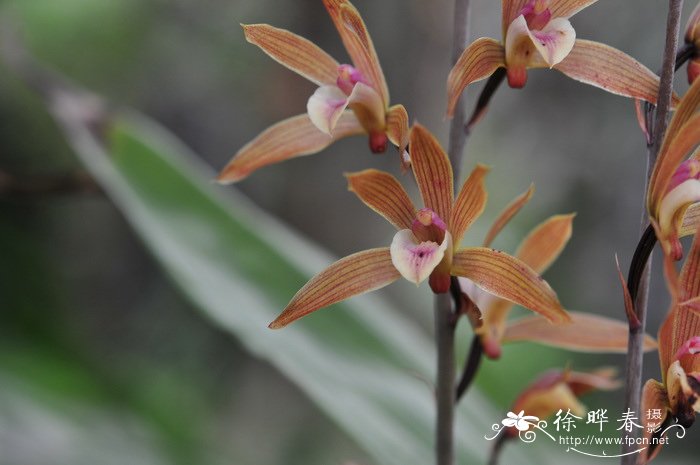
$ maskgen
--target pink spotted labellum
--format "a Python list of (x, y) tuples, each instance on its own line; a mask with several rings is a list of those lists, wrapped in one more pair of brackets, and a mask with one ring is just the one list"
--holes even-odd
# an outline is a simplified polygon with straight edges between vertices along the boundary
[(502, 0), (502, 12), (503, 44), (492, 38), (479, 38), (467, 47), (451, 71), (448, 78), (448, 116), (452, 116), (460, 96), (468, 85), (491, 76), (498, 68), (505, 68), (509, 85), (514, 88), (522, 88), (527, 80), (527, 70), (534, 68), (554, 68), (575, 80), (601, 88), (612, 93), (655, 103), (658, 93), (659, 79), (653, 72), (625, 53), (601, 43), (578, 39), (568, 18), (598, 0)]
[[(696, 413), (700, 412), (700, 306), (700, 231), (695, 236), (693, 244), (679, 276), (670, 257), (665, 256), (665, 269), (668, 286), (672, 296), (672, 304), (668, 314), (659, 331), (658, 337), (662, 382), (651, 379), (644, 386), (642, 401), (642, 411), (656, 410), (661, 413), (660, 418), (653, 420), (658, 428), (647, 428), (645, 433), (647, 437), (660, 434), (664, 427), (677, 423), (687, 428), (693, 423)], [(642, 459), (642, 464), (654, 458), (659, 452), (660, 447), (649, 447), (648, 453)], [(651, 419), (645, 419), (646, 427), (650, 423)]]
[[(627, 353), (628, 328), (627, 323), (602, 316), (583, 312), (568, 311), (572, 321), (554, 326), (539, 315), (534, 315), (508, 321), (508, 317), (513, 307), (513, 303), (499, 298), (483, 290), (466, 278), (459, 278), (460, 288), (468, 298), (464, 300), (464, 307), (474, 303), (480, 311), (481, 317), (474, 325), (475, 332), (479, 338), (485, 355), (490, 358), (495, 359), (500, 357), (503, 343), (528, 341), (580, 352), (615, 353)], [(514, 255), (540, 274), (544, 273), (558, 257), (571, 237), (574, 214), (553, 216), (535, 227), (523, 240)], [(501, 212), (488, 232), (483, 243), (483, 247), (488, 247), (499, 233), (530, 199), (533, 193), (533, 186), (516, 198)], [(645, 336), (644, 350), (652, 350), (656, 348), (656, 344), (652, 337)]]
[(656, 233), (665, 253), (675, 260), (681, 260), (683, 253), (680, 237), (694, 234), (700, 224), (700, 152), (698, 148), (700, 141), (700, 80), (695, 80), (680, 102), (670, 122), (652, 173), (647, 194), (647, 207), (651, 222), (655, 226)]
[(218, 181), (225, 183), (239, 181), (260, 168), (292, 158), (319, 152), (340, 138), (364, 133), (368, 135), (371, 150), (376, 153), (383, 152), (389, 141), (398, 147), (404, 166), (408, 164), (406, 149), (408, 133), (408, 114), (402, 105), (389, 106), (389, 91), (372, 41), (357, 9), (348, 0), (323, 0), (353, 64), (341, 64), (312, 42), (291, 32), (264, 24), (243, 25), (246, 39), (259, 47), (273, 59), (319, 86), (308, 100), (306, 114), (289, 118), (267, 129), (238, 151), (218, 176)]
[(348, 175), (349, 188), (368, 206), (388, 220), (398, 231), (389, 247), (360, 252), (340, 260), (310, 280), (292, 299), (288, 305), (270, 327), (278, 328), (314, 311), (356, 295), (383, 287), (402, 277), (416, 284), (428, 280), (433, 292), (444, 293), (450, 289), (451, 276), (464, 276), (487, 292), (539, 313), (553, 323), (562, 323), (570, 320), (552, 289), (539, 275), (523, 262), (502, 252), (484, 247), (459, 248), (462, 237), (474, 220), (482, 213), (487, 197), (483, 181), (488, 169), (478, 165), (465, 182), (458, 195), (454, 197), (452, 168), (446, 154), (433, 135), (420, 125), (415, 125), (410, 132), (411, 157), (413, 171), (425, 207), (417, 210), (397, 179), (388, 173), (371, 169)]

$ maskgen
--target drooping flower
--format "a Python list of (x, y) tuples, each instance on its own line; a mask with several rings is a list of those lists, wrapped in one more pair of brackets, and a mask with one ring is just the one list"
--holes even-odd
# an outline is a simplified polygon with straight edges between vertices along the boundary
[(647, 209), (658, 238), (666, 254), (677, 260), (681, 259), (683, 254), (680, 238), (694, 233), (700, 224), (700, 153), (697, 149), (700, 138), (700, 80), (696, 80), (682, 99), (670, 122), (659, 152), (651, 177), (647, 194)]
[(489, 77), (500, 68), (505, 68), (509, 85), (515, 88), (523, 88), (527, 79), (527, 68), (554, 68), (575, 80), (601, 88), (612, 93), (655, 103), (658, 94), (659, 78), (647, 68), (631, 57), (616, 49), (600, 43), (578, 39), (568, 18), (598, 0), (502, 0), (502, 20), (503, 44), (492, 38), (479, 38), (467, 47), (451, 71), (448, 78), (448, 116), (452, 116), (456, 105), (464, 89), (470, 84)]
[[(677, 423), (687, 428), (694, 422), (696, 412), (700, 412), (700, 313), (695, 305), (700, 299), (700, 231), (695, 236), (693, 244), (679, 276), (670, 257), (664, 256), (667, 283), (672, 296), (672, 303), (668, 314), (659, 331), (658, 340), (662, 382), (651, 379), (645, 384), (642, 399), (642, 412), (657, 411), (657, 418), (645, 418), (645, 435), (649, 437), (659, 434), (668, 425)], [(661, 448), (652, 446), (644, 457), (645, 461), (652, 460), (658, 453)]]
[[(551, 370), (544, 373), (524, 390), (518, 397), (511, 408), (512, 412), (524, 412), (524, 414), (544, 420), (556, 414), (559, 410), (568, 411), (577, 416), (584, 416), (587, 409), (578, 398), (594, 390), (602, 390), (607, 391), (617, 389), (621, 384), (615, 377), (616, 373), (614, 369), (604, 368), (591, 372), (579, 372), (568, 370)], [(507, 433), (511, 436), (519, 432), (511, 428)]]
[(408, 114), (402, 105), (389, 106), (389, 91), (372, 41), (357, 9), (347, 0), (322, 0), (336, 27), (353, 64), (341, 64), (312, 42), (291, 32), (264, 24), (243, 25), (246, 39), (259, 47), (273, 59), (319, 86), (307, 102), (307, 113), (284, 120), (267, 129), (238, 151), (218, 176), (218, 181), (225, 183), (239, 181), (260, 168), (292, 158), (319, 152), (340, 138), (363, 133), (368, 135), (371, 150), (376, 153), (383, 152), (389, 141), (399, 148), (403, 164), (407, 163), (405, 151), (408, 135)]
[(458, 248), (464, 233), (483, 210), (487, 196), (483, 182), (488, 169), (478, 165), (465, 182), (455, 199), (453, 189), (453, 173), (448, 157), (433, 135), (420, 125), (415, 125), (410, 132), (410, 143), (413, 172), (425, 207), (417, 210), (408, 195), (396, 178), (387, 173), (372, 169), (348, 175), (349, 187), (364, 203), (381, 215), (398, 229), (390, 247), (369, 250), (355, 254), (340, 260), (313, 278), (295, 295), (282, 313), (270, 326), (279, 328), (311, 312), (356, 295), (383, 287), (402, 277), (417, 284), (427, 279), (433, 291), (437, 293), (448, 292), (452, 276), (463, 276), (490, 293), (523, 306), (541, 314), (551, 322), (562, 323), (570, 319), (550, 287), (539, 275), (523, 262), (502, 252), (484, 247)]
[[(480, 310), (481, 318), (474, 329), (479, 338), (485, 355), (494, 359), (500, 357), (502, 343), (529, 341), (581, 352), (625, 353), (627, 349), (628, 327), (626, 323), (599, 315), (582, 312), (568, 311), (572, 321), (560, 325), (554, 326), (538, 314), (508, 321), (508, 317), (513, 307), (511, 302), (498, 298), (483, 290), (466, 278), (459, 278), (460, 288), (470, 298), (465, 304), (474, 303)], [(574, 214), (555, 215), (534, 228), (523, 240), (514, 255), (540, 274), (544, 273), (560, 254), (571, 237)], [(530, 199), (533, 192), (533, 186), (516, 198), (501, 212), (487, 234), (483, 244), (487, 248), (499, 233)], [(647, 336), (645, 340), (645, 350), (652, 350), (657, 347), (653, 338)]]

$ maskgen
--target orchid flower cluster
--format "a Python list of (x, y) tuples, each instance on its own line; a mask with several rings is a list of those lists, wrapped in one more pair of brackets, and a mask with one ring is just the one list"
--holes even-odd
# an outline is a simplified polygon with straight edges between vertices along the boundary
[[(266, 165), (320, 152), (342, 137), (365, 134), (371, 151), (379, 154), (390, 144), (396, 147), (402, 167), (411, 171), (420, 192), (420, 201), (414, 203), (398, 178), (374, 168), (346, 175), (349, 190), (397, 229), (385, 246), (359, 252), (333, 263), (303, 286), (269, 327), (279, 329), (311, 313), (357, 295), (382, 288), (401, 278), (419, 285), (426, 280), (434, 294), (453, 292), (457, 317), (467, 314), (486, 357), (500, 358), (502, 343), (528, 340), (577, 351), (624, 353), (627, 349), (627, 325), (611, 318), (564, 309), (553, 289), (540, 277), (564, 249), (572, 234), (573, 214), (551, 216), (526, 236), (513, 256), (490, 247), (495, 237), (532, 197), (532, 187), (503, 209), (480, 246), (461, 246), (465, 235), (487, 206), (486, 166), (477, 164), (455, 195), (453, 169), (446, 153), (429, 129), (411, 121), (403, 105), (390, 105), (388, 87), (372, 41), (358, 10), (348, 0), (322, 0), (352, 62), (341, 64), (312, 42), (286, 30), (263, 24), (243, 25), (245, 38), (279, 63), (319, 86), (308, 99), (306, 112), (271, 126), (238, 151), (217, 178), (222, 183), (238, 182)], [(700, 81), (697, 77), (700, 57), (692, 56), (687, 72), (694, 84), (682, 99), (673, 99), (676, 109), (653, 172), (647, 195), (648, 214), (667, 258), (666, 272), (674, 302), (659, 337), (663, 382), (650, 381), (643, 392), (646, 405), (664, 405), (666, 414), (689, 423), (700, 403), (700, 237), (700, 151), (695, 150), (700, 140)], [(479, 38), (467, 47), (447, 76), (447, 116), (452, 116), (465, 87), (501, 72), (513, 89), (525, 86), (530, 68), (553, 68), (575, 80), (619, 95), (656, 104), (660, 78), (635, 59), (605, 44), (578, 39), (570, 18), (597, 0), (502, 0), (502, 40)], [(586, 374), (567, 370), (548, 374), (524, 391), (512, 411), (524, 410), (543, 418), (561, 408), (583, 411), (577, 396), (591, 389), (611, 389), (618, 386), (611, 371), (605, 370)], [(671, 262), (684, 256), (680, 237), (697, 235), (679, 279)], [(686, 43), (700, 43), (700, 10), (696, 9), (687, 28)], [(533, 311), (533, 315), (515, 320), (507, 319), (514, 304)], [(647, 336), (644, 349), (655, 350), (657, 341)]]

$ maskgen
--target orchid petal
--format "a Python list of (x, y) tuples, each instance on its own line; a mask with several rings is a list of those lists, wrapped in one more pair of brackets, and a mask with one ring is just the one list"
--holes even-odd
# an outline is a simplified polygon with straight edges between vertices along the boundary
[[(661, 411), (661, 418), (653, 421), (659, 425), (664, 424), (668, 415), (669, 408), (668, 403), (668, 394), (664, 385), (655, 380), (651, 379), (645, 383), (642, 391), (641, 408), (642, 412), (657, 410)], [(654, 434), (650, 424), (652, 420), (648, 419), (646, 415), (642, 415), (642, 424), (644, 427), (643, 436), (650, 447), (640, 455), (640, 465), (647, 463), (655, 458), (661, 449), (661, 443), (657, 444), (652, 444), (651, 438)]]
[(315, 126), (322, 132), (330, 136), (342, 114), (349, 103), (348, 97), (335, 85), (325, 85), (318, 88), (310, 98), (307, 103), (307, 112), (310, 119)]
[(407, 193), (395, 177), (388, 173), (373, 169), (369, 169), (360, 172), (347, 174), (349, 190), (353, 192), (368, 206), (386, 219), (399, 230), (411, 228), (416, 212), (414, 207)]
[(410, 140), (411, 160), (414, 175), (425, 207), (433, 211), (444, 221), (450, 221), (454, 195), (453, 188), (453, 174), (451, 165), (447, 155), (442, 148), (437, 140), (426, 128), (419, 124), (415, 124), (411, 130), (409, 140)]
[(658, 95), (659, 79), (652, 71), (628, 55), (607, 45), (591, 41), (578, 39), (573, 48), (566, 58), (553, 67), (573, 79), (602, 89), (614, 94), (644, 100), (655, 104)]
[(475, 247), (460, 250), (455, 253), (453, 259), (452, 274), (470, 279), (479, 287), (490, 293), (541, 314), (553, 323), (570, 322), (570, 318), (559, 302), (553, 290), (542, 278), (523, 262), (507, 254), (492, 249)]
[(700, 201), (689, 206), (686, 210), (684, 214), (681, 227), (679, 231), (679, 237), (683, 237), (694, 234), (700, 227)]
[(567, 384), (576, 396), (584, 395), (594, 390), (610, 391), (617, 389), (622, 385), (621, 381), (617, 378), (617, 369), (608, 367), (606, 368), (601, 368), (591, 372), (567, 371), (564, 376)]
[(484, 185), (484, 179), (489, 170), (485, 165), (478, 164), (464, 183), (455, 201), (450, 222), (449, 229), (453, 236), (454, 243), (458, 246), (465, 232), (471, 225), (481, 214), (485, 207), (488, 195)]
[(572, 224), (575, 214), (565, 214), (552, 216), (532, 230), (520, 245), (515, 255), (517, 257), (538, 273), (543, 273), (554, 262), (570, 239), (572, 232)]
[(537, 417), (543, 419), (555, 414), (559, 410), (569, 410), (574, 414), (580, 416), (585, 415), (586, 409), (566, 383), (562, 372), (547, 372), (540, 378), (530, 385), (519, 395), (514, 404), (514, 408), (521, 408)]
[(521, 15), (522, 10), (525, 5), (530, 0), (502, 0), (502, 31), (503, 37), (507, 37), (507, 31), (510, 25), (517, 17)]
[(571, 51), (574, 46), (576, 35), (575, 31), (569, 21), (563, 18), (555, 18), (550, 21), (541, 31), (533, 30), (528, 31), (529, 36), (538, 51), (550, 67), (560, 63)]
[(677, 134), (693, 116), (700, 107), (700, 80), (695, 80), (684, 95), (677, 107), (669, 123), (660, 152), (663, 153), (665, 148), (664, 146), (668, 144), (676, 138)]
[(682, 219), (685, 212), (685, 208), (696, 202), (700, 201), (700, 180), (692, 179), (685, 181), (669, 192), (663, 198), (658, 209), (658, 222), (661, 233), (664, 238), (674, 235), (678, 236), (678, 231), (682, 224)]
[(298, 319), (312, 312), (357, 295), (381, 288), (397, 280), (401, 276), (392, 263), (389, 248), (379, 248), (360, 252), (341, 259), (314, 277), (303, 287), (295, 295), (281, 314), (268, 326), (273, 329), (281, 328)]
[(310, 41), (291, 32), (264, 24), (253, 24), (251, 25), (242, 25), (244, 32), (247, 41), (259, 47), (272, 58), (286, 67), (320, 86), (336, 83), (338, 65), (336, 60)]
[(490, 38), (479, 38), (470, 44), (463, 52), (449, 74), (447, 84), (447, 97), (448, 101), (447, 116), (452, 117), (460, 97), (465, 88), (472, 83), (479, 81), (488, 77), (497, 69), (505, 66), (505, 48), (497, 41)]
[(450, 243), (450, 236), (448, 232), (445, 233), (445, 237), (441, 245), (431, 241), (420, 242), (409, 228), (397, 232), (393, 239), (390, 249), (392, 262), (396, 268), (405, 279), (418, 285), (423, 281), (428, 278), (433, 271), (441, 262)]
[(367, 31), (364, 23), (357, 9), (348, 0), (324, 0), (324, 4), (330, 15), (347, 51), (355, 65), (379, 95), (386, 107), (389, 101), (389, 92), (373, 43)]
[[(678, 300), (683, 301), (690, 300), (700, 296), (700, 231), (697, 231), (694, 240), (681, 271), (678, 284), (679, 289)], [(693, 336), (700, 336), (700, 329), (694, 334), (690, 334), (683, 338), (684, 341)]]
[(348, 103), (360, 122), (368, 133), (380, 132), (383, 133), (386, 127), (386, 108), (378, 93), (371, 87), (363, 83), (359, 82), (354, 85), (352, 92), (348, 98)]
[(599, 0), (552, 0), (549, 7), (551, 13), (553, 18), (569, 18), (585, 8), (597, 2)]
[(668, 192), (669, 185), (674, 174), (682, 162), (697, 145), (700, 144), (700, 113), (694, 115), (687, 120), (685, 124), (675, 132), (672, 139), (665, 138), (658, 158), (654, 166), (649, 186), (647, 204), (651, 215), (659, 214), (660, 204)]
[(389, 139), (398, 149), (401, 154), (406, 150), (409, 142), (409, 119), (407, 111), (403, 105), (392, 105), (387, 111), (386, 116), (386, 132)]
[[(505, 38), (505, 58), (508, 80), (509, 85), (514, 88), (520, 88), (524, 86), (526, 82), (528, 68), (550, 67), (553, 65), (546, 61), (546, 56), (539, 52), (533, 39), (526, 20), (522, 14), (512, 21), (509, 26)], [(542, 46), (541, 42), (536, 45)]]
[(675, 356), (683, 343), (692, 337), (700, 335), (700, 315), (686, 307), (678, 307), (673, 308), (662, 324), (658, 334), (659, 356), (662, 372), (664, 375), (675, 360)]
[[(572, 322), (554, 326), (540, 316), (528, 316), (508, 323), (503, 336), (503, 343), (523, 341), (529, 341), (579, 352), (596, 353), (627, 353), (628, 329), (627, 323), (602, 316), (587, 313), (568, 311)], [(651, 336), (645, 335), (643, 348), (646, 352), (656, 349), (657, 345), (655, 341)]]
[(700, 3), (698, 3), (690, 15), (685, 28), (685, 34), (684, 38), (686, 43), (697, 43), (698, 40), (700, 40)]
[(666, 388), (668, 393), (669, 405), (671, 411), (676, 415), (683, 414), (688, 408), (688, 399), (691, 389), (688, 384), (687, 375), (685, 371), (682, 367), (679, 361), (675, 361), (669, 368), (666, 377)]
[(236, 182), (246, 177), (256, 170), (265, 166), (296, 157), (317, 153), (343, 137), (364, 133), (363, 129), (352, 112), (346, 111), (338, 120), (332, 136), (320, 132), (305, 113), (282, 121), (268, 128), (239, 150), (217, 177), (217, 181), (223, 183)]
[(529, 201), (534, 193), (534, 184), (531, 184), (528, 190), (518, 196), (507, 206), (503, 209), (492, 225), (487, 234), (482, 245), (488, 248), (500, 232), (510, 221)]

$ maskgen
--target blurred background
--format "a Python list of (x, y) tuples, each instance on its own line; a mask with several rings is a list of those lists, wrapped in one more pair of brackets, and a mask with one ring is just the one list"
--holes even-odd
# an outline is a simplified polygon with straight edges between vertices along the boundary
[[(108, 198), (97, 191), (61, 195), (0, 195), (0, 465), (104, 463), (249, 464), (342, 464), (348, 459), (368, 465), (373, 461), (292, 382), (268, 364), (250, 355), (243, 344), (203, 317), (174, 285)], [(270, 23), (311, 39), (343, 63), (346, 59), (339, 38), (319, 0), (0, 0), (3, 25), (19, 28), (31, 53), (80, 85), (121, 106), (139, 110), (171, 130), (215, 170), (220, 170), (237, 150), (260, 131), (279, 120), (302, 112), (314, 85), (283, 68), (244, 40), (239, 23)], [(537, 194), (494, 245), (511, 252), (530, 229), (551, 215), (576, 211), (573, 240), (546, 276), (567, 308), (623, 318), (622, 298), (614, 264), (615, 253), (626, 268), (638, 238), (646, 151), (631, 101), (572, 81), (557, 72), (531, 71), (526, 89), (516, 91), (502, 86), (468, 144), (462, 174), (479, 161), (490, 165), (488, 208), (464, 240), (476, 246), (502, 207), (534, 182)], [(262, 169), (236, 187), (257, 205), (337, 256), (389, 243), (392, 228), (348, 193), (342, 173), (372, 166), (399, 174), (398, 156), (391, 150), (382, 155), (370, 155), (363, 137), (341, 141), (320, 154)], [(452, 0), (354, 0), (373, 37), (395, 103), (404, 103), (410, 115), (446, 140), (445, 85), (451, 52)], [(71, 175), (83, 169), (41, 101), (0, 62), (0, 172), (19, 179)], [(572, 19), (578, 36), (612, 44), (656, 70), (661, 62), (667, 3), (658, 0), (600, 1)], [(578, 355), (526, 344), (506, 348), (501, 361), (484, 363), (477, 382), (499, 411), (505, 411), (523, 386), (545, 368), (570, 366), (582, 370), (603, 365), (623, 366), (623, 356)], [(428, 333), (432, 331), (431, 299), (426, 287), (400, 282), (379, 293)], [(500, 1), (473, 0), (472, 37), (500, 35)], [(700, 427), (667, 448), (663, 455), (684, 464), (697, 459)], [(648, 330), (654, 335), (669, 303), (662, 278), (654, 273)], [(588, 406), (620, 411), (621, 391), (588, 397)], [(646, 358), (645, 378), (661, 378), (655, 353)], [(460, 354), (464, 353), (471, 337), (466, 329), (460, 332)], [(467, 90), (470, 108), (482, 85)], [(676, 80), (679, 93), (687, 88), (683, 71)], [(696, 2), (686, 1), (683, 24)], [(231, 312), (244, 310), (231, 301)]]

